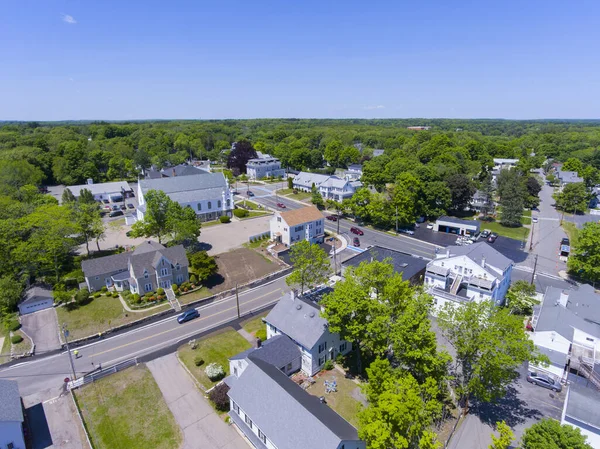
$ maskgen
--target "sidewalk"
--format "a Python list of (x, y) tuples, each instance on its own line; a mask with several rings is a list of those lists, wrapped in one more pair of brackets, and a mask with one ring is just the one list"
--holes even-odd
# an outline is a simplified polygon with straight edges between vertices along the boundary
[(193, 449), (197, 448), (210, 449), (248, 449), (248, 444), (236, 431), (233, 427), (225, 423), (223, 418), (219, 416), (195, 386), (179, 362), (175, 353), (167, 355), (146, 364), (153, 375), (176, 421), (181, 428), (184, 435), (184, 442), (180, 449)]

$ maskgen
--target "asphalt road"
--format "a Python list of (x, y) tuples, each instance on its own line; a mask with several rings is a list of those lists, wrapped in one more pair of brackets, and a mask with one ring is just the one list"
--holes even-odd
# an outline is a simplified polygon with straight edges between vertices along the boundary
[[(108, 366), (127, 359), (147, 355), (168, 348), (175, 348), (193, 337), (237, 318), (236, 296), (231, 296), (198, 308), (201, 317), (183, 324), (178, 324), (175, 316), (77, 348), (79, 352), (79, 358), (74, 359), (76, 374), (79, 376), (96, 368), (100, 364)], [(72, 377), (67, 352), (39, 359), (35, 359), (0, 370), (0, 377), (18, 380), (21, 395), (26, 396), (39, 391), (55, 390), (60, 387), (65, 377)], [(276, 303), (288, 289), (284, 277), (254, 289), (248, 290), (239, 294), (241, 316)]]

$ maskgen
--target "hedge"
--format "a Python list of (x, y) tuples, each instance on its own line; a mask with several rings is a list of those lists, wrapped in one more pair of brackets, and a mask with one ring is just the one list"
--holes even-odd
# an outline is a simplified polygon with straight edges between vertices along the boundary
[(250, 213), (246, 210), (242, 209), (234, 209), (233, 214), (238, 218), (244, 218), (248, 216), (249, 214)]
[(219, 219), (221, 223), (229, 223), (231, 220), (229, 216), (223, 215), (222, 217), (221, 215)]
[(21, 326), (20, 322), (17, 320), (13, 319), (9, 321), (8, 321), (6, 326), (8, 330), (14, 332), (18, 330)]
[(11, 340), (12, 344), (17, 344), (22, 342), (23, 341), (23, 337), (19, 335), (15, 335), (11, 337)]

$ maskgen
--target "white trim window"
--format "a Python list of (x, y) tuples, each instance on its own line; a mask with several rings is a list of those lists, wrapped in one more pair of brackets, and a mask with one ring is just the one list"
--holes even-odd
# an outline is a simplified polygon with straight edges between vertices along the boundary
[(161, 268), (161, 276), (165, 276), (168, 275), (168, 268)]
[(146, 285), (145, 283), (145, 291), (148, 292), (152, 291), (152, 285), (151, 283), (147, 283)]

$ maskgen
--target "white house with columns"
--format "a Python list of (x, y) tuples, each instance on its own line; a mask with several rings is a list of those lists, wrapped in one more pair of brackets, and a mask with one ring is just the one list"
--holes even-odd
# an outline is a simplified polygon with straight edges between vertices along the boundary
[(471, 301), (484, 301), (493, 300), (495, 304), (499, 305), (503, 304), (505, 296), (510, 284), (513, 262), (484, 242), (479, 242), (471, 245), (463, 246), (450, 246), (433, 260), (428, 263), (425, 274), (425, 286), (434, 298), (436, 308), (442, 307), (450, 301), (459, 304)]
[(138, 203), (137, 216), (138, 220), (143, 220), (146, 209), (145, 195), (151, 190), (163, 191), (174, 201), (178, 202), (183, 207), (191, 207), (202, 221), (216, 220), (222, 215), (231, 216), (234, 206), (233, 199), (228, 182), (223, 173), (208, 173), (186, 176), (178, 176), (163, 178), (138, 180)]

